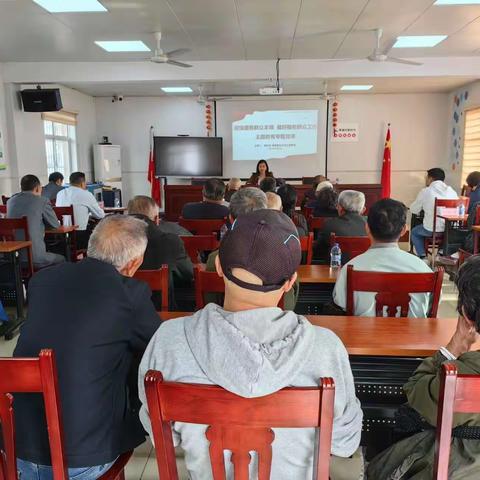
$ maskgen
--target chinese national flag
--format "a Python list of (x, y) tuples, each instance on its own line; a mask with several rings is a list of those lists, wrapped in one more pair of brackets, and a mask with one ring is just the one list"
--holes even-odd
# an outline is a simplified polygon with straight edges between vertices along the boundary
[(155, 170), (153, 134), (154, 134), (152, 126), (150, 129), (150, 148), (148, 166), (148, 171), (147, 178), (151, 185), (151, 195), (152, 199), (156, 202), (158, 206), (161, 206), (161, 192), (160, 179), (155, 176)]
[(388, 127), (385, 144), (383, 161), (382, 170), (381, 182), (382, 186), (382, 198), (390, 198), (391, 194), (391, 140), (390, 127)]

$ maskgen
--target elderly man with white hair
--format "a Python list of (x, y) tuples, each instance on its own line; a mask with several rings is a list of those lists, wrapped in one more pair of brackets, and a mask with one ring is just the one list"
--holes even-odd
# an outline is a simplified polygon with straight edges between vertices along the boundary
[[(77, 263), (65, 263), (39, 271), (30, 281), (28, 318), (22, 330), (14, 353), (14, 357), (36, 357), (43, 348), (53, 348), (56, 359), (63, 422), (66, 459), (70, 478), (93, 480), (105, 473), (119, 455), (133, 449), (145, 441), (145, 434), (138, 417), (139, 405), (135, 380), (139, 359), (160, 323), (150, 299), (151, 292), (146, 284), (131, 278), (142, 263), (147, 241), (145, 221), (130, 216), (117, 215), (107, 217), (99, 223), (90, 237), (87, 258)], [(52, 478), (49, 444), (42, 398), (37, 395), (15, 395), (15, 411), (18, 466), (22, 480)]]
[(326, 221), (322, 230), (314, 247), (314, 253), (317, 258), (327, 258), (330, 250), (330, 237), (333, 232), (337, 236), (366, 236), (366, 219), (362, 216), (365, 211), (365, 196), (362, 192), (351, 190), (345, 190), (340, 193), (338, 198), (337, 209), (339, 216)]

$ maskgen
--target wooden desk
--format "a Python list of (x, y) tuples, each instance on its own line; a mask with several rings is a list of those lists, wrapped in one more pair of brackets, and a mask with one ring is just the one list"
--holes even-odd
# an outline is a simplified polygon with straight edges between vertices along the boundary
[(127, 207), (104, 207), (103, 209), (106, 215), (107, 214), (122, 214), (127, 211)]
[[(455, 331), (457, 322), (457, 318), (438, 319), (406, 318), (359, 317), (339, 316), (307, 316), (310, 322), (315, 325), (330, 329), (341, 339), (350, 355), (367, 356), (400, 357), (425, 357), (433, 355), (440, 347), (446, 345)], [(192, 315), (192, 312), (159, 312), (160, 319), (167, 320)], [(480, 341), (473, 345), (473, 349), (480, 349)]]
[[(14, 271), (15, 287), (17, 318), (8, 322), (0, 328), (0, 336), (4, 336), (6, 340), (11, 339), (16, 329), (21, 326), (25, 318), (24, 311), (24, 305), (25, 301), (22, 280), (22, 274), (19, 259), (19, 251), (25, 248), (30, 250), (30, 257), (32, 242), (30, 241), (5, 241), (0, 243), (0, 253), (4, 254), (11, 261)], [(29, 273), (33, 274), (33, 271)]]
[[(453, 214), (447, 214), (443, 215), (439, 215), (437, 216), (445, 221), (444, 237), (443, 242), (444, 255), (448, 256), (457, 251), (463, 245), (463, 238), (458, 238), (460, 234), (459, 233), (455, 234), (454, 231), (462, 226), (467, 223), (468, 218), (468, 214), (463, 215)], [(460, 243), (459, 240), (462, 240)]]
[(300, 265), (297, 270), (298, 279), (300, 283), (304, 283), (317, 284), (321, 283), (326, 284), (335, 284), (338, 274), (340, 269), (336, 270), (332, 270), (329, 265)]

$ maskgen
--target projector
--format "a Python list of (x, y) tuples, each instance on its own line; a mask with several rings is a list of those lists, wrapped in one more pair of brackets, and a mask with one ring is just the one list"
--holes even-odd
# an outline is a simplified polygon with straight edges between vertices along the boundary
[(259, 89), (259, 94), (262, 95), (282, 95), (283, 93), (283, 88), (280, 87), (277, 91), (277, 88), (272, 86), (273, 87), (264, 87)]

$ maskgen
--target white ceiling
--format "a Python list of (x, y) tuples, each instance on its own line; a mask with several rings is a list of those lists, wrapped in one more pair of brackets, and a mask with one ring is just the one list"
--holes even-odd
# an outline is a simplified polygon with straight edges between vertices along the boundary
[[(449, 92), (467, 83), (474, 81), (476, 77), (465, 77), (429, 77), (407, 78), (396, 77), (382, 78), (368, 78), (328, 79), (327, 84), (329, 93), (339, 93), (340, 87), (346, 83), (374, 84), (374, 88), (369, 93), (375, 94), (384, 93), (413, 93), (436, 92)], [(141, 81), (143, 82), (71, 82), (63, 83), (67, 86), (96, 97), (108, 97), (113, 95), (136, 96), (156, 96), (167, 95), (161, 91), (161, 86), (172, 86), (180, 83), (176, 82)], [(182, 86), (189, 86), (193, 89), (193, 93), (185, 96), (198, 95), (200, 85), (204, 95), (220, 96), (227, 95), (257, 95), (259, 88), (273, 84), (269, 79), (264, 80), (209, 82), (181, 82)], [(285, 94), (295, 95), (320, 94), (324, 91), (323, 79), (306, 79), (304, 80), (287, 80), (281, 82)]]
[[(470, 56), (480, 54), (480, 6), (433, 6), (434, 0), (101, 0), (109, 13), (86, 13), (50, 14), (30, 0), (0, 0), (0, 62), (124, 61), (143, 60), (149, 57), (149, 53), (106, 53), (94, 44), (94, 40), (141, 40), (154, 49), (153, 32), (160, 30), (164, 33), (163, 49), (192, 48), (191, 52), (183, 56), (181, 60), (249, 60), (272, 59), (278, 56), (285, 59), (363, 57), (372, 50), (373, 34), (356, 30), (384, 27), (384, 43), (401, 34), (448, 34), (449, 38), (433, 49), (395, 49), (395, 56)], [(318, 35), (311, 34), (333, 30), (349, 32)]]

